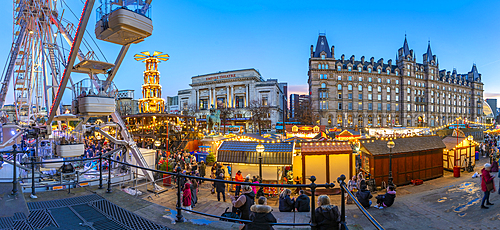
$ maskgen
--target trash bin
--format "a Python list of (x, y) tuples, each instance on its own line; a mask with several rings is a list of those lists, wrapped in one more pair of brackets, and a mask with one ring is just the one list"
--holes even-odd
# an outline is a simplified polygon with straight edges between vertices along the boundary
[(208, 155), (208, 153), (203, 152), (199, 152), (195, 154), (197, 161), (198, 162), (204, 161), (206, 164), (206, 158)]
[(454, 177), (460, 177), (460, 175), (461, 167), (459, 166), (454, 166), (453, 170), (454, 174)]
[(163, 186), (171, 186), (171, 176), (167, 174), (163, 174)]

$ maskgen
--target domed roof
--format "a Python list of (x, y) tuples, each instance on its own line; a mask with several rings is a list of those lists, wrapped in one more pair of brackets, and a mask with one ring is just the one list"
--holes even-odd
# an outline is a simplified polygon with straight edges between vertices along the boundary
[(483, 112), (485, 117), (488, 118), (494, 118), (494, 114), (490, 106), (484, 101), (483, 102)]

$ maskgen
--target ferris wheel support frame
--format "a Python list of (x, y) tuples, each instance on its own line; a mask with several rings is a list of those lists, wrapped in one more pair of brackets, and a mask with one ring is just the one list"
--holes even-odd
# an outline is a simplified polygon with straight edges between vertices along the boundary
[(87, 0), (85, 4), (75, 36), (68, 59), (68, 61), (58, 88), (56, 97), (55, 97), (51, 107), (49, 116), (47, 120), (46, 124), (50, 125), (53, 120), (62, 98), (64, 90), (67, 84), (77, 56), (79, 51), (79, 48), (81, 44), (85, 30), (89, 20), (91, 12), (94, 6), (95, 0)]

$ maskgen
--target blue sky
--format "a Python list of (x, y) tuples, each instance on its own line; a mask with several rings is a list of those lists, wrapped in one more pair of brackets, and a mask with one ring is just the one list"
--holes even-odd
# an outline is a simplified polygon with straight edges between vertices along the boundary
[[(441, 69), (451, 70), (455, 67), (459, 73), (467, 73), (475, 62), (485, 84), (485, 98), (500, 97), (500, 92), (495, 86), (500, 84), (497, 70), (500, 65), (500, 48), (499, 44), (500, 30), (500, 1), (459, 0), (455, 1), (305, 1), (255, 1), (153, 0), (152, 16), (154, 27), (153, 35), (140, 44), (132, 45), (115, 79), (116, 86), (120, 89), (133, 89), (137, 99), (141, 94), (143, 63), (134, 61), (133, 55), (142, 51), (163, 51), (171, 56), (170, 60), (159, 65), (164, 97), (177, 94), (178, 90), (188, 88), (192, 76), (222, 71), (250, 68), (258, 69), (264, 78), (276, 78), (289, 84), (289, 92), (307, 93), (307, 76), (310, 45), (315, 45), (319, 32), (326, 32), (329, 44), (335, 46), (335, 57), (339, 58), (342, 53), (348, 58), (354, 54), (358, 61), (361, 56), (394, 60), (397, 51), (402, 45), (406, 33), (410, 48), (416, 53), (418, 62), (422, 62), (422, 55), (426, 50), (430, 38), (433, 54), (437, 55)], [(12, 39), (12, 9), (6, 6), (0, 18), (3, 22), (0, 27), (6, 34), (0, 39), (0, 63), (5, 63)], [(119, 45), (97, 41), (109, 61), (113, 62), (120, 49)], [(82, 2), (73, 0), (72, 10), (79, 16), (82, 9)], [(92, 37), (96, 18), (94, 10), (87, 30)], [(71, 13), (65, 12), (68, 18), (73, 19)]]

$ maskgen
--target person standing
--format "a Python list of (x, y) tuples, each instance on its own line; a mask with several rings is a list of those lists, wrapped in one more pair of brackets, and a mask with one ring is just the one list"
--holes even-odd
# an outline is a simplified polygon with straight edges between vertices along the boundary
[(189, 183), (185, 183), (183, 193), (183, 199), (182, 204), (183, 208), (190, 210), (192, 210), (191, 206), (192, 202), (192, 195), (190, 187), (191, 184)]
[(490, 208), (484, 205), (486, 200), (486, 205), (493, 205), (493, 203), (490, 203), (489, 199), (490, 193), (492, 190), (494, 192), (495, 190), (493, 181), (494, 177), (490, 175), (491, 168), (491, 164), (487, 163), (486, 163), (481, 171), (482, 172), (481, 181), (481, 188), (484, 193), (484, 195), (482, 199), (481, 207), (482, 209), (486, 209)]
[(192, 195), (191, 203), (191, 207), (194, 208), (195, 208), (195, 204), (197, 203), (198, 184), (198, 183), (195, 179), (191, 179), (191, 197)]
[(299, 196), (297, 198), (295, 202), (295, 208), (296, 208), (298, 212), (309, 212), (310, 210), (310, 198), (305, 194), (304, 190), (300, 190), (299, 192)]
[[(205, 177), (206, 173), (206, 166), (204, 162), (205, 161), (201, 161), (199, 172), (200, 173), (200, 177)], [(203, 180), (200, 182), (203, 183)]]
[[(226, 202), (225, 195), (225, 183), (223, 182), (215, 182), (216, 191), (217, 193), (217, 198), (219, 202), (220, 200), (220, 194), (222, 194), (223, 200), (225, 202)], [(221, 173), (214, 179), (224, 180), (224, 175), (225, 174)]]
[[(238, 182), (243, 182), (245, 181), (240, 170), (239, 170), (235, 176), (235, 181)], [(241, 185), (240, 184), (236, 184), (236, 187), (235, 196), (239, 196), (241, 188)]]

